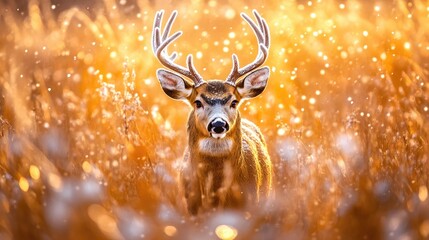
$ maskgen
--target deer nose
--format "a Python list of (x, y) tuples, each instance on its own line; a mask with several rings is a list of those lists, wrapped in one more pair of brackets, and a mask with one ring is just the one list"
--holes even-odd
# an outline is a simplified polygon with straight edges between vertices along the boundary
[(210, 122), (208, 126), (208, 130), (209, 132), (213, 132), (219, 134), (223, 133), (229, 130), (229, 126), (227, 122), (221, 118), (215, 118), (214, 120)]

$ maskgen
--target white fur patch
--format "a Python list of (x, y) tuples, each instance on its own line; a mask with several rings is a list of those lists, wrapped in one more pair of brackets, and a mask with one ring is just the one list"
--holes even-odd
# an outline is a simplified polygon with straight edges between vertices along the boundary
[(233, 144), (233, 140), (230, 138), (214, 139), (216, 138), (204, 138), (199, 140), (199, 148), (200, 152), (205, 154), (208, 155), (214, 156), (219, 155), (223, 155), (228, 154), (232, 150)]
[(222, 133), (218, 134), (220, 133), (216, 133), (212, 132), (211, 135), (213, 138), (217, 139), (221, 139), (225, 137), (226, 135), (225, 131), (224, 133)]

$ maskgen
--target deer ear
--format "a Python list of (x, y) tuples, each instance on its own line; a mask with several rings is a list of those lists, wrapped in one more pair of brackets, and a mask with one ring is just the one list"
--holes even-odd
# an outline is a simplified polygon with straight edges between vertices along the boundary
[(157, 72), (157, 77), (159, 80), (161, 84), (163, 91), (170, 97), (174, 99), (180, 100), (184, 100), (191, 95), (192, 91), (192, 85), (191, 85), (185, 80), (180, 76), (172, 72), (166, 70), (160, 69)]
[(268, 67), (264, 67), (254, 71), (249, 74), (243, 79), (239, 81), (236, 85), (238, 93), (244, 98), (252, 98), (257, 96), (262, 93), (266, 86), (269, 75), (269, 69)]

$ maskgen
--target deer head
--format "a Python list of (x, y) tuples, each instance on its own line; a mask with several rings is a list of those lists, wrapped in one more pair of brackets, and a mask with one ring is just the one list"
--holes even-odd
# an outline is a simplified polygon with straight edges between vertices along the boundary
[(177, 15), (177, 11), (174, 11), (168, 20), (163, 33), (161, 33), (161, 24), (164, 11), (157, 12), (154, 23), (152, 44), (154, 54), (164, 66), (172, 71), (161, 69), (157, 70), (157, 76), (165, 93), (173, 99), (188, 101), (194, 107), (195, 123), (196, 127), (203, 136), (211, 137), (219, 139), (225, 137), (231, 129), (234, 129), (237, 120), (238, 112), (237, 107), (242, 100), (255, 97), (262, 93), (266, 86), (269, 75), (269, 68), (265, 67), (259, 68), (265, 61), (268, 55), (268, 49), (270, 44), (269, 31), (266, 21), (254, 9), (253, 13), (257, 22), (252, 21), (250, 17), (243, 13), (241, 15), (244, 20), (250, 25), (258, 40), (259, 50), (257, 57), (252, 63), (240, 68), (237, 56), (233, 53), (232, 58), (233, 65), (231, 72), (225, 80), (211, 80), (205, 81), (196, 70), (192, 61), (192, 55), (188, 55), (187, 60), (187, 67), (180, 66), (174, 62), (177, 56), (175, 52), (169, 55), (166, 47), (183, 34), (181, 31), (177, 32), (170, 36), (169, 35), (172, 25)]

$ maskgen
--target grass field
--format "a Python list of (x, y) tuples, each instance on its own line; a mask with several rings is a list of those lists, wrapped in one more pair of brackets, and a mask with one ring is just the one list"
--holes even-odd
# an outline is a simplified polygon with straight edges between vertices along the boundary
[[(423, 0), (367, 1), (316, 0), (312, 1), (265, 0), (249, 1), (194, 0), (190, 1), (141, 0), (68, 1), (54, 0), (0, 1), (0, 239), (348, 239), (429, 239), (429, 3)], [(266, 20), (270, 28), (272, 43), (266, 65), (272, 69), (267, 89), (261, 96), (240, 106), (242, 114), (260, 127), (266, 139), (275, 168), (275, 196), (273, 208), (217, 211), (190, 218), (185, 212), (178, 191), (177, 166), (187, 142), (186, 125), (188, 106), (170, 99), (164, 94), (155, 76), (156, 69), (161, 67), (151, 50), (151, 34), (154, 14), (164, 8), (168, 16), (175, 8), (180, 13), (172, 30), (183, 30), (184, 34), (170, 48), (179, 52), (178, 62), (184, 65), (186, 54), (193, 53), (198, 71), (207, 79), (225, 79), (231, 69), (231, 54), (236, 53), (242, 63), (250, 63), (257, 53), (256, 39), (248, 26), (240, 17), (240, 12), (250, 13), (256, 8)]]

